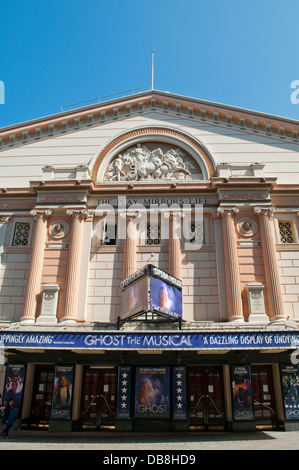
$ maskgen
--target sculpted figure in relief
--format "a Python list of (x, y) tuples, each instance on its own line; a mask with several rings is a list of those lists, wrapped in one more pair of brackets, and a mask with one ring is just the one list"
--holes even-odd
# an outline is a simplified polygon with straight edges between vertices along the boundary
[(167, 150), (164, 154), (159, 147), (152, 151), (138, 143), (137, 147), (117, 156), (111, 163), (103, 180), (110, 181), (137, 181), (146, 179), (151, 180), (182, 179), (187, 179), (191, 174), (190, 170), (196, 168), (190, 162), (184, 163), (183, 159), (184, 154), (179, 148)]

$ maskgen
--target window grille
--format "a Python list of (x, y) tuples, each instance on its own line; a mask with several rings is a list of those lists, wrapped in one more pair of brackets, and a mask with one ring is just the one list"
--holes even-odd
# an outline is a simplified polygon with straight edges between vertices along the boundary
[(280, 239), (281, 243), (285, 243), (285, 244), (289, 243), (293, 243), (295, 242), (294, 237), (292, 223), (290, 222), (280, 222), (278, 223), (279, 227)]
[(191, 223), (190, 228), (191, 235), (190, 239), (190, 243), (197, 244), (202, 244), (204, 241), (204, 228), (203, 224), (197, 224)]
[(12, 245), (15, 246), (27, 246), (29, 242), (30, 227), (30, 223), (18, 222), (16, 222)]
[(146, 245), (160, 245), (161, 243), (161, 239), (160, 226), (158, 225), (147, 225), (147, 230)]

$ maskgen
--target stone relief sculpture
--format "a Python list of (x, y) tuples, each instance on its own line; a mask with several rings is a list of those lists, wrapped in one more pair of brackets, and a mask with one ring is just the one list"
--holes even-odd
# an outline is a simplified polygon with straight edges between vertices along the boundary
[(162, 150), (160, 147), (152, 147), (152, 149), (145, 145), (137, 144), (137, 146), (128, 150), (124, 153), (117, 156), (110, 164), (104, 177), (104, 181), (129, 181), (152, 180), (183, 180), (190, 179), (195, 172), (200, 178), (201, 170), (192, 162), (190, 156), (187, 160), (184, 153), (178, 148), (174, 149), (170, 148)]

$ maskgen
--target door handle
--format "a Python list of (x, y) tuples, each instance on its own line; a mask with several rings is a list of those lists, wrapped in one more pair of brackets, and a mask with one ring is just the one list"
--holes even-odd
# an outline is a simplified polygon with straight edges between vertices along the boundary
[(216, 405), (214, 401), (210, 395), (206, 395), (206, 398), (209, 398), (211, 401), (217, 412), (221, 415), (225, 414), (219, 410)]
[(196, 410), (200, 402), (205, 396), (203, 393), (199, 398), (194, 408), (191, 412), (192, 413), (194, 413)]

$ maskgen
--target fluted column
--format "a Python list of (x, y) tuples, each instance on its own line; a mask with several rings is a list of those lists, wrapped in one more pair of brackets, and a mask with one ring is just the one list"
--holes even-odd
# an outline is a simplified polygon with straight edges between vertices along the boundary
[(135, 214), (127, 214), (126, 219), (126, 230), (124, 248), (123, 271), (123, 279), (125, 279), (131, 275), (136, 271), (137, 267), (137, 244), (138, 234), (136, 216)]
[(7, 228), (9, 222), (11, 217), (9, 214), (0, 214), (0, 265), (2, 262), (2, 256), (5, 240)]
[(36, 218), (36, 228), (32, 251), (31, 261), (28, 279), (23, 315), (20, 320), (23, 323), (30, 324), (35, 322), (37, 298), (37, 296), (40, 292), (41, 288), (41, 281), (44, 257), (44, 249), (47, 230), (47, 218), (52, 214), (52, 210), (33, 210), (29, 213)]
[(169, 226), (169, 274), (179, 279), (183, 278), (182, 277), (181, 268), (181, 238), (179, 237), (180, 221), (181, 219), (179, 215), (173, 214), (169, 217), (170, 228)]
[(267, 291), (270, 311), (270, 321), (285, 320), (286, 318), (284, 311), (281, 289), (281, 284), (278, 267), (274, 237), (271, 220), (270, 219), (274, 208), (265, 208), (255, 207), (254, 211), (259, 217), (259, 222), (262, 245), (266, 284)]
[(77, 321), (77, 316), (78, 300), (80, 285), (80, 273), (82, 249), (83, 233), (84, 220), (87, 214), (87, 210), (72, 210), (70, 209), (65, 212), (72, 217), (72, 230), (71, 241), (69, 251), (68, 267), (65, 292), (63, 313), (61, 321), (73, 323)]
[(226, 279), (227, 297), (228, 311), (228, 321), (244, 321), (241, 291), (241, 287), (236, 239), (235, 226), (233, 214), (238, 213), (240, 209), (236, 208), (218, 208), (218, 212), (222, 217), (224, 249), (225, 265)]

